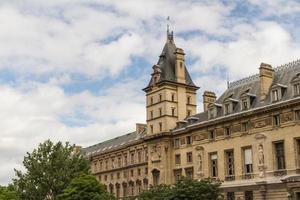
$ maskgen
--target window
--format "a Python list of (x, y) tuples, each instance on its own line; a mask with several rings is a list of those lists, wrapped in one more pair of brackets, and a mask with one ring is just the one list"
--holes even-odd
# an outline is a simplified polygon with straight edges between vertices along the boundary
[(105, 181), (107, 181), (107, 175), (105, 175), (104, 178)]
[(234, 155), (233, 150), (229, 150), (225, 151), (225, 157), (226, 161), (225, 159), (226, 165), (226, 175), (229, 176), (233, 176), (234, 174)]
[(106, 170), (108, 170), (108, 160), (106, 160), (105, 167)]
[(159, 130), (162, 131), (162, 122), (159, 122)]
[(153, 125), (150, 125), (150, 132), (152, 135), (153, 131)]
[(211, 177), (217, 177), (218, 175), (218, 168), (217, 163), (218, 165), (217, 160), (217, 153), (214, 153), (210, 155), (210, 163), (211, 173)]
[(114, 178), (114, 175), (112, 173), (110, 176), (111, 180), (115, 179)]
[(192, 143), (192, 137), (191, 136), (187, 136), (186, 139), (186, 141), (187, 145), (191, 145)]
[(120, 179), (120, 173), (118, 171), (117, 175), (117, 179)]
[(274, 102), (279, 100), (278, 91), (279, 90), (273, 90), (272, 93), (272, 101), (274, 101)]
[(296, 110), (295, 113), (296, 116), (295, 117), (296, 120), (300, 120), (300, 110)]
[(175, 100), (175, 94), (173, 92), (171, 95), (171, 101), (174, 102)]
[(179, 148), (179, 139), (175, 139), (174, 142), (174, 146), (175, 148)]
[(241, 128), (242, 132), (247, 132), (249, 129), (249, 122), (242, 122), (241, 124)]
[(181, 157), (180, 154), (176, 154), (175, 157), (175, 163), (176, 165), (180, 165), (181, 161)]
[(145, 174), (148, 174), (148, 167), (146, 167), (145, 170)]
[(253, 191), (245, 191), (245, 200), (253, 200)]
[(152, 171), (153, 181), (153, 185), (156, 186), (159, 184), (160, 175), (160, 171), (156, 170), (154, 170)]
[(130, 172), (132, 178), (134, 175), (134, 170), (132, 170)]
[(285, 169), (285, 160), (284, 149), (284, 145), (283, 141), (278, 142), (274, 143), (275, 151), (276, 164), (277, 170)]
[(153, 111), (150, 111), (150, 119), (153, 119)]
[(123, 173), (123, 177), (126, 178), (127, 178), (127, 172), (125, 170)]
[(224, 109), (225, 115), (228, 115), (230, 112), (229, 107), (231, 106), (229, 104), (225, 104)]
[(175, 107), (171, 108), (172, 114), (170, 115), (175, 116), (175, 108), (173, 108)]
[(174, 172), (175, 180), (176, 182), (180, 180), (182, 175), (182, 170), (181, 169), (179, 170), (175, 170)]
[(154, 104), (153, 103), (153, 97), (150, 97), (150, 105)]
[(280, 124), (280, 115), (278, 114), (279, 115), (274, 115), (273, 118), (273, 122), (274, 126), (279, 126)]
[(227, 196), (226, 194), (227, 198), (227, 200), (235, 200), (235, 193), (233, 192), (227, 192)]
[(130, 156), (131, 160), (131, 164), (134, 164), (134, 153), (131, 153), (131, 158)]
[(142, 154), (140, 150), (138, 153), (138, 163), (141, 163), (142, 161)]
[(187, 96), (187, 103), (188, 105), (191, 104), (191, 96)]
[(112, 158), (111, 161), (111, 167), (113, 170), (115, 166), (114, 162), (114, 158)]
[(180, 145), (185, 145), (185, 138), (181, 138), (180, 141)]
[(101, 165), (103, 165), (101, 160), (100, 162), (100, 170), (102, 170), (103, 166)]
[(214, 117), (214, 108), (210, 108), (209, 111), (209, 119), (215, 118)]
[(138, 176), (142, 175), (141, 174), (141, 169), (138, 169)]
[(159, 100), (161, 103), (162, 99), (162, 94), (159, 94)]
[(252, 149), (250, 148), (245, 148), (244, 151), (244, 173), (247, 174), (251, 174), (253, 172), (252, 159)]
[(297, 168), (300, 168), (300, 139), (297, 139), (296, 142), (297, 158), (297, 165), (298, 163)]
[(225, 127), (225, 136), (230, 136), (231, 135), (231, 131), (230, 127)]
[(118, 157), (118, 167), (122, 167), (121, 166), (122, 161), (121, 163), (121, 157)]
[(215, 131), (214, 130), (210, 130), (209, 133), (209, 139), (215, 139)]
[(248, 108), (248, 103), (247, 99), (243, 99), (245, 100), (242, 100), (242, 110), (247, 110)]
[(185, 168), (185, 173), (187, 178), (189, 179), (193, 179), (193, 168), (187, 168), (186, 170)]
[(187, 116), (191, 116), (192, 112), (191, 110), (187, 110)]
[(294, 84), (294, 96), (300, 95), (300, 84), (298, 83), (296, 84)]
[(193, 161), (192, 156), (192, 152), (188, 152), (186, 156), (187, 156), (187, 163), (192, 163)]
[(162, 116), (162, 108), (159, 108), (159, 116)]
[(127, 155), (125, 155), (124, 158), (124, 166), (127, 166)]

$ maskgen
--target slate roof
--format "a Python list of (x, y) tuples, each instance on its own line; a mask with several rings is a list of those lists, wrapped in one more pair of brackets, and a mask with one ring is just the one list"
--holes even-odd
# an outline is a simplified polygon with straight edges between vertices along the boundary
[[(253, 100), (251, 106), (249, 110), (262, 107), (268, 106), (272, 104), (271, 95), (271, 90), (264, 101), (260, 101), (260, 84), (259, 73), (254, 75), (250, 76), (234, 82), (230, 83), (226, 91), (216, 100), (215, 104), (222, 106), (225, 100), (230, 98), (230, 99), (238, 102), (238, 105), (233, 108), (235, 108), (232, 113), (227, 116), (241, 112), (241, 107), (239, 102), (241, 95), (246, 94), (251, 96)], [(285, 91), (280, 101), (288, 100), (294, 98), (293, 92), (293, 88), (290, 81), (298, 77), (300, 81), (300, 60), (297, 60), (290, 63), (274, 68), (275, 73), (274, 74), (274, 79), (271, 87), (277, 86), (285, 88)], [(175, 130), (183, 128), (193, 123), (197, 123), (201, 122), (208, 121), (208, 111), (191, 116), (199, 119), (197, 120), (193, 120), (192, 123), (188, 119), (184, 120), (189, 123), (182, 123), (175, 128)], [(223, 106), (222, 108), (221, 106), (216, 118), (224, 116)]]
[[(167, 34), (167, 40), (161, 53), (158, 60), (157, 65), (161, 71), (161, 75), (159, 81), (158, 79), (158, 83), (160, 82), (167, 81), (176, 83), (177, 82), (175, 72), (175, 52), (177, 47), (176, 46), (174, 42), (173, 36), (173, 32), (169, 33), (168, 31)], [(196, 86), (193, 82), (187, 69), (185, 65), (185, 74), (186, 84), (193, 87), (197, 87)], [(154, 81), (152, 77), (146, 89), (147, 88), (151, 86), (154, 85)]]
[(96, 144), (92, 146), (85, 148), (82, 149), (82, 152), (89, 156), (89, 155), (94, 154), (92, 155), (99, 154), (115, 149), (119, 148), (124, 147), (127, 145), (140, 141), (141, 141), (145, 134), (145, 132), (141, 133), (137, 133), (135, 130), (134, 132), (128, 133), (128, 134), (117, 137), (110, 140), (105, 141), (101, 143)]

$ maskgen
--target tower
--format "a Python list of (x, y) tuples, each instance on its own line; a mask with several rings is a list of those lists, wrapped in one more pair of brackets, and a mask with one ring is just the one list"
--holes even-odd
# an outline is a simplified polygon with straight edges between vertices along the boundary
[(169, 29), (167, 32), (167, 40), (156, 64), (152, 67), (153, 71), (151, 75), (151, 79), (147, 87), (143, 89), (146, 93), (147, 125), (147, 134), (150, 135), (167, 132), (176, 126), (176, 122), (184, 119), (187, 117), (196, 113), (196, 92), (199, 88), (192, 81), (185, 64), (185, 54), (182, 48), (177, 48), (174, 42), (173, 32), (169, 32)]

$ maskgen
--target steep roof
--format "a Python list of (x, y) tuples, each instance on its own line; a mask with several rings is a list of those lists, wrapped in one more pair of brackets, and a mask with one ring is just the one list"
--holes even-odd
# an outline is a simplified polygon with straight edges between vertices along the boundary
[(92, 155), (90, 154), (96, 155), (94, 154), (99, 154), (115, 149), (119, 148), (124, 147), (127, 145), (137, 142), (143, 138), (145, 134), (145, 132), (141, 133), (137, 133), (136, 131), (129, 133), (112, 139), (110, 140), (105, 141), (101, 143), (96, 144), (92, 146), (81, 149), (83, 150), (81, 151), (87, 155)]
[[(168, 31), (167, 33), (167, 40), (160, 55), (158, 60), (157, 65), (161, 71), (161, 75), (159, 81), (158, 79), (158, 83), (160, 82), (167, 81), (176, 83), (177, 81), (175, 71), (175, 52), (177, 48), (174, 42), (173, 33), (174, 32), (169, 33)], [(185, 74), (186, 84), (193, 87), (197, 87), (196, 86), (193, 82), (188, 71), (186, 67), (186, 65), (184, 65), (185, 70)], [(151, 86), (154, 85), (154, 81), (152, 77), (146, 89), (147, 88)]]
[[(271, 94), (271, 90), (264, 101), (260, 101), (260, 81), (259, 74), (257, 74), (229, 83), (227, 90), (216, 100), (215, 105), (222, 105), (226, 99), (230, 99), (238, 102), (243, 94), (251, 96), (253, 100), (251, 103), (251, 107), (249, 110), (253, 109), (272, 105)], [(285, 91), (280, 101), (288, 100), (294, 98), (293, 89), (291, 86), (291, 81), (299, 76), (300, 81), (300, 59), (287, 64), (274, 68), (275, 73), (274, 74), (274, 79), (272, 84), (273, 88), (275, 86), (285, 87)], [(188, 120), (184, 120), (189, 123), (182, 123), (175, 128), (175, 130), (183, 128), (194, 123), (204, 122), (209, 120), (208, 117), (208, 111), (200, 113), (193, 116), (199, 120), (194, 120), (190, 122)], [(241, 112), (242, 112), (240, 105), (236, 105), (232, 113), (227, 116)], [(223, 107), (219, 107), (221, 108), (217, 114), (216, 118), (224, 116)]]

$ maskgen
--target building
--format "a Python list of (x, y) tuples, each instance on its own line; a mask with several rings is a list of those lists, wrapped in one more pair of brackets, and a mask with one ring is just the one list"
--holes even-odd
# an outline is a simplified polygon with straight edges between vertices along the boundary
[(167, 40), (157, 63), (153, 68), (150, 82), (144, 90), (146, 95), (147, 124), (136, 124), (136, 131), (127, 134), (83, 149), (91, 161), (91, 170), (101, 183), (105, 184), (108, 191), (121, 198), (127, 196), (135, 196), (150, 185), (164, 184), (173, 184), (183, 175), (194, 179), (211, 178), (223, 181), (222, 188), (225, 196), (229, 200), (237, 199), (242, 200), (259, 200), (270, 199), (275, 200), (300, 199), (300, 60), (275, 68), (268, 64), (261, 63), (258, 74), (228, 84), (227, 90), (217, 98), (214, 92), (206, 91), (203, 95), (203, 112), (196, 113), (196, 100), (198, 87), (194, 84), (185, 64), (185, 55), (183, 50), (175, 46), (173, 33), (167, 32)]

